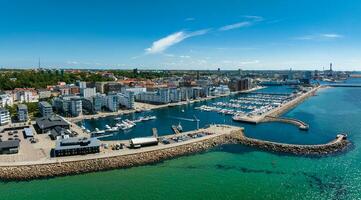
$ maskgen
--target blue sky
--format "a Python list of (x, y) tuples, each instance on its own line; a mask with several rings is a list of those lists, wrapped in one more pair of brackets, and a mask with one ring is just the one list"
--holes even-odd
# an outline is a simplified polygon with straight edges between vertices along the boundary
[(137, 67), (141, 69), (218, 69), (278, 69), (321, 69), (328, 66), (328, 62), (333, 62), (336, 70), (361, 70), (361, 0), (337, 0), (304, 0), (300, 1), (286, 0), (273, 1), (269, 0), (160, 0), (105, 1), (95, 0), (64, 0), (60, 1), (42, 0), (0, 0), (0, 67), (29, 67), (36, 66), (40, 56), (43, 67), (114, 68), (124, 69)]

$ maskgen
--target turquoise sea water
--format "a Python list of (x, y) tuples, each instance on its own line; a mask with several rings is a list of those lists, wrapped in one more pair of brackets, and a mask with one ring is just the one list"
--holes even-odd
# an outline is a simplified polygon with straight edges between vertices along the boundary
[[(169, 160), (153, 165), (72, 176), (25, 182), (18, 182), (0, 183), (0, 199), (84, 199), (233, 199), (361, 199), (361, 153), (360, 149), (361, 139), (361, 88), (333, 88), (320, 90), (317, 96), (312, 97), (284, 115), (301, 119), (310, 124), (310, 130), (306, 132), (300, 131), (295, 126), (273, 123), (261, 124), (256, 126), (237, 123), (241, 126), (245, 126), (247, 135), (259, 138), (285, 142), (314, 144), (330, 141), (338, 132), (347, 132), (354, 146), (348, 152), (331, 156), (319, 158), (310, 158), (271, 153), (237, 145), (226, 145), (204, 153)], [(141, 129), (118, 137), (132, 137), (132, 135), (150, 135), (150, 128), (161, 121), (165, 128), (160, 128), (160, 133), (169, 133), (169, 127), (174, 121), (166, 117), (160, 118), (148, 125), (143, 125)], [(209, 112), (196, 112), (198, 118), (216, 123), (224, 122), (236, 125), (229, 117)], [(181, 115), (185, 113), (193, 112), (193, 105), (177, 108), (161, 109), (154, 114), (170, 115)], [(182, 122), (187, 129), (191, 129), (196, 126), (191, 122)], [(97, 122), (89, 122), (88, 127)], [(184, 113), (180, 109), (187, 109)]]

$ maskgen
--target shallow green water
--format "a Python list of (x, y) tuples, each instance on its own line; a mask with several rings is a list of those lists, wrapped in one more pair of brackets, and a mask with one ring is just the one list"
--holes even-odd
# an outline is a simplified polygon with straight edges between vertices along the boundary
[[(353, 148), (343, 154), (320, 158), (309, 158), (275, 154), (256, 150), (236, 145), (227, 145), (205, 153), (169, 160), (158, 164), (122, 170), (117, 170), (26, 182), (20, 182), (0, 183), (0, 199), (88, 199), (247, 199), (361, 199), (361, 152), (359, 147), (361, 143), (361, 89), (353, 88), (333, 88), (320, 91), (317, 96), (311, 98), (284, 115), (299, 118), (309, 123), (311, 127), (310, 132), (300, 132), (296, 128), (277, 124), (261, 127), (250, 126), (245, 128), (248, 135), (276, 140), (303, 142), (302, 135), (313, 143), (330, 140), (338, 133), (344, 131), (348, 133), (353, 144)], [(272, 134), (277, 136), (268, 136)]]

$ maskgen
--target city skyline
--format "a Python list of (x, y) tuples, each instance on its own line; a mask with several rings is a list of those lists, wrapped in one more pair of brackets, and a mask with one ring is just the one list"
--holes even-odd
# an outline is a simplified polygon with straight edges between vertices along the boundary
[(43, 67), (57, 68), (124, 69), (136, 68), (143, 69), (187, 69), (214, 70), (218, 68), (233, 70), (241, 68), (247, 70), (273, 70), (277, 69), (318, 70), (327, 69), (330, 62), (334, 63), (334, 70), (358, 70), (361, 63), (359, 56), (361, 40), (357, 37), (361, 31), (358, 13), (361, 11), (361, 3), (353, 1), (338, 2), (334, 1), (304, 1), (300, 3), (293, 1), (277, 1), (273, 2), (261, 1), (230, 1), (226, 4), (220, 1), (205, 2), (167, 1), (161, 0), (150, 2), (145, 1), (129, 2), (108, 2), (94, 1), (90, 2), (78, 1), (47, 2), (38, 0), (30, 2), (22, 1), (3, 1), (0, 10), (0, 67), (28, 68), (38, 66), (39, 56)]

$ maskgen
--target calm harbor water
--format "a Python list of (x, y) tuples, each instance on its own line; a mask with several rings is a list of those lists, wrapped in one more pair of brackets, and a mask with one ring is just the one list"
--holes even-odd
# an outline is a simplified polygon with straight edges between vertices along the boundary
[[(211, 123), (226, 123), (234, 125), (244, 126), (247, 135), (252, 137), (276, 141), (304, 144), (314, 144), (326, 142), (333, 139), (337, 133), (347, 132), (354, 147), (346, 153), (320, 158), (309, 158), (275, 154), (237, 145), (228, 145), (203, 153), (174, 159), (153, 165), (73, 176), (23, 182), (0, 183), (1, 199), (75, 199), (79, 200), (98, 199), (361, 199), (361, 193), (361, 88), (331, 88), (320, 90), (317, 96), (312, 97), (283, 116), (299, 118), (310, 124), (310, 128), (308, 132), (299, 131), (297, 127), (276, 123), (266, 123), (255, 126), (233, 122), (230, 116), (224, 116), (217, 113), (197, 111), (193, 107), (220, 101), (220, 99), (184, 106), (149, 111), (151, 115), (157, 115), (158, 119), (154, 121), (148, 121), (134, 127), (132, 131), (114, 136), (118, 139), (151, 135), (151, 128), (156, 126), (161, 134), (167, 134), (171, 133), (170, 125), (181, 122), (185, 130), (190, 130), (196, 127), (195, 122), (180, 120), (179, 117), (190, 118), (195, 114), (201, 121), (201, 126)], [(85, 122), (87, 128), (112, 124), (111, 118)], [(134, 114), (127, 117), (137, 117), (141, 114)], [(286, 88), (281, 88), (285, 92), (293, 90)], [(276, 91), (268, 88), (267, 92)], [(228, 97), (221, 100), (226, 101)]]

